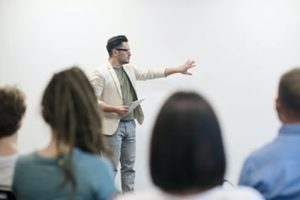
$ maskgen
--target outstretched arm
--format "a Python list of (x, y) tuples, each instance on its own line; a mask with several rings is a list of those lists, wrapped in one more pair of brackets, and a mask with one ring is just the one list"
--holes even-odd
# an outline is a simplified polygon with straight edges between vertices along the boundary
[(165, 70), (165, 76), (168, 76), (172, 74), (179, 73), (186, 75), (192, 75), (192, 73), (188, 72), (189, 69), (196, 66), (195, 61), (193, 60), (187, 60), (185, 63), (177, 67), (173, 67), (167, 68)]

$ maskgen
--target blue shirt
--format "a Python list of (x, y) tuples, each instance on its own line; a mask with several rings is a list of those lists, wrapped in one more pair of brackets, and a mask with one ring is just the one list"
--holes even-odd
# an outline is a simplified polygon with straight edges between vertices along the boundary
[(245, 185), (250, 186), (258, 190), (268, 200), (300, 200), (300, 124), (287, 124), (280, 127), (279, 134), (275, 140), (250, 155), (245, 162), (241, 174), (239, 182), (240, 185)]
[[(23, 200), (69, 200), (72, 192), (72, 187), (70, 181), (66, 184), (61, 186), (65, 176), (63, 170), (58, 165), (56, 159), (43, 157), (36, 153), (33, 153), (25, 156), (21, 156), (16, 165), (13, 183), (13, 191), (15, 192), (16, 196)], [(105, 200), (109, 199), (117, 193), (117, 190), (114, 184), (113, 172), (109, 162), (101, 156), (85, 152), (75, 148), (72, 153), (73, 165), (73, 173), (75, 177), (77, 185), (77, 189), (74, 200)]]

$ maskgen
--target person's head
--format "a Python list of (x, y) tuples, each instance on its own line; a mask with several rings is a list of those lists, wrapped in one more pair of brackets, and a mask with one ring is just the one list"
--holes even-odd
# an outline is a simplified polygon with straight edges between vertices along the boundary
[(300, 67), (291, 70), (287, 72), (282, 75), (279, 83), (278, 92), (278, 96), (276, 102), (276, 106), (279, 117), (284, 123), (287, 123), (300, 122)]
[(102, 130), (101, 115), (93, 89), (88, 79), (82, 70), (77, 67), (73, 67), (54, 74), (45, 90), (43, 95), (41, 104), (42, 108), (42, 114), (45, 120), (51, 127), (53, 131), (53, 137), (56, 141), (59, 154), (64, 154), (63, 147), (67, 146), (71, 148), (76, 147), (84, 151), (98, 154), (105, 153), (105, 148), (102, 136)]
[(192, 190), (204, 190), (222, 184), (224, 176), (226, 163), (224, 149), (221, 134), (220, 126), (216, 116), (212, 108), (204, 98), (196, 93), (192, 92), (177, 92), (169, 97), (162, 107), (159, 113), (155, 123), (152, 135), (150, 151), (150, 170), (152, 179), (155, 185), (167, 192), (182, 192)]
[(106, 49), (107, 49), (110, 59), (113, 59), (117, 60), (121, 65), (129, 63), (131, 54), (130, 49), (128, 44), (128, 40), (126, 36), (124, 35), (120, 35), (110, 38), (107, 42)]
[(25, 97), (24, 93), (16, 87), (12, 86), (6, 86), (0, 88), (0, 139), (11, 136), (11, 135), (15, 134), (20, 127), (21, 125), (22, 118), (26, 110)]

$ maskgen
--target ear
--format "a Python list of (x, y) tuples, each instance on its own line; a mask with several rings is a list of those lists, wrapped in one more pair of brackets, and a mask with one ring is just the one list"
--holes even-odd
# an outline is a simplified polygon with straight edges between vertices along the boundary
[(283, 107), (281, 102), (278, 97), (277, 97), (275, 101), (275, 109), (276, 109), (279, 120), (283, 122), (285, 117), (284, 116)]
[(281, 103), (278, 97), (277, 97), (275, 101), (275, 108), (278, 114), (280, 112), (282, 105), (281, 107)]
[(112, 56), (116, 56), (118, 52), (116, 49), (112, 49)]

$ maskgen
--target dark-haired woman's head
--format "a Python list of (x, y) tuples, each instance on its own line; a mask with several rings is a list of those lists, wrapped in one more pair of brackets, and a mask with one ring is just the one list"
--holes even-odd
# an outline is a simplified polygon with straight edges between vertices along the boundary
[(55, 74), (53, 76), (45, 90), (42, 100), (42, 113), (45, 120), (51, 127), (53, 129), (54, 137), (57, 143), (59, 153), (63, 153), (62, 150), (63, 146), (68, 146), (71, 148), (76, 147), (84, 151), (98, 154), (103, 152), (105, 149), (103, 142), (101, 131), (102, 131), (101, 116), (100, 110), (98, 108), (96, 97), (88, 79), (81, 69), (74, 67)]
[(175, 192), (194, 190), (204, 190), (222, 184), (226, 165), (224, 150), (221, 134), (220, 126), (216, 116), (212, 108), (204, 98), (196, 93), (192, 92), (177, 92), (168, 98), (162, 107), (156, 120), (154, 127), (151, 141), (150, 160), (150, 168), (152, 179), (155, 185), (166, 191)]

